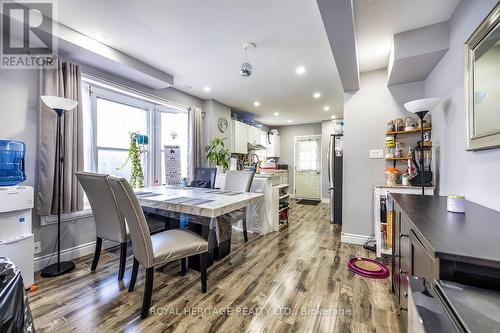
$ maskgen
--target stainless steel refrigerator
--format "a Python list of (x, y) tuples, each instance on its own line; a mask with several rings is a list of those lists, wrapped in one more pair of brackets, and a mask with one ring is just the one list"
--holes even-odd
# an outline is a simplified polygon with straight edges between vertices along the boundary
[(330, 223), (342, 224), (342, 190), (343, 168), (343, 134), (332, 134), (330, 137), (328, 153), (328, 175), (329, 181), (330, 203)]

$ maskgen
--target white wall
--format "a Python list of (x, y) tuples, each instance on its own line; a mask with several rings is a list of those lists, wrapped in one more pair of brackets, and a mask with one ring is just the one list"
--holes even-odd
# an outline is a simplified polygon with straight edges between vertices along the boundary
[(442, 98), (440, 105), (432, 112), (433, 122), (433, 141), (440, 144), (440, 195), (457, 194), (463, 194), (470, 200), (496, 210), (500, 210), (500, 179), (497, 175), (500, 168), (500, 149), (475, 152), (465, 152), (466, 142), (466, 126), (464, 100), (464, 74), (463, 45), (468, 38), (496, 4), (497, 0), (483, 0), (479, 1), (463, 0), (457, 8), (450, 21), (450, 47), (448, 51), (433, 71), (425, 81), (425, 95), (429, 97), (438, 97)]
[[(315, 123), (313, 124), (297, 125), (277, 127), (280, 134), (280, 157), (278, 163), (281, 164), (288, 164), (289, 169), (289, 173), (290, 193), (294, 193), (294, 162), (294, 136), (315, 135), (321, 135), (321, 123)], [(326, 172), (326, 170), (322, 170), (321, 173)]]
[[(233, 136), (232, 134), (233, 128), (231, 125), (231, 109), (230, 107), (215, 100), (212, 99), (204, 101), (203, 106), (203, 111), (206, 112), (205, 119), (203, 120), (204, 124), (205, 135), (204, 145), (208, 145), (211, 139), (215, 137), (221, 138), (225, 138), (224, 143), (227, 148), (231, 148)], [(218, 120), (222, 117), (227, 119), (229, 126), (225, 133), (221, 133), (218, 128)]]
[(360, 79), (360, 90), (352, 94), (345, 93), (344, 120), (344, 141), (343, 220), (342, 233), (369, 236), (373, 234), (372, 197), (373, 185), (385, 183), (384, 171), (386, 167), (386, 161), (382, 159), (369, 159), (369, 149), (384, 149), (385, 143), (386, 121), (398, 117), (406, 118), (409, 114), (403, 111), (403, 104), (408, 101), (424, 97), (424, 85), (423, 81), (387, 87), (387, 73), (385, 69), (370, 72), (362, 73)]

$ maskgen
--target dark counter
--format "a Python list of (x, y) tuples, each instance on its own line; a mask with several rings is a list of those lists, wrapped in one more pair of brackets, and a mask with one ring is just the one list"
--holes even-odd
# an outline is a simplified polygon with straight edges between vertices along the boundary
[(413, 230), (428, 252), (437, 258), (455, 261), (478, 263), (489, 266), (500, 267), (500, 213), (480, 205), (467, 201), (465, 214), (447, 212), (447, 198), (440, 196), (426, 196), (390, 193), (393, 200), (402, 208), (402, 212), (414, 227)]

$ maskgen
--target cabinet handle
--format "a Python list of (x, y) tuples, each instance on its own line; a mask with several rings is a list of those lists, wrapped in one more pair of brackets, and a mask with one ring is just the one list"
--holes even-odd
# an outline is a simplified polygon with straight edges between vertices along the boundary
[(404, 308), (400, 306), (400, 308), (399, 306), (400, 311), (408, 311), (408, 309)]
[[(399, 270), (400, 275), (404, 275), (402, 274), (407, 275), (408, 275), (408, 272), (402, 271), (402, 269)], [(408, 281), (408, 276), (407, 279)]]
[(408, 293), (405, 291), (403, 291), (403, 294), (406, 299), (408, 297)]
[(410, 235), (406, 234), (399, 233), (399, 238), (406, 237), (410, 237), (408, 236)]

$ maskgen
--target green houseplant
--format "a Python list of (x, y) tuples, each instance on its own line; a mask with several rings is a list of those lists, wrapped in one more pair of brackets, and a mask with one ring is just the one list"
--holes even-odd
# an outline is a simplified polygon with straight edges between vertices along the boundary
[(121, 167), (116, 169), (118, 170), (123, 169), (127, 165), (130, 160), (131, 164), (131, 169), (130, 184), (132, 188), (140, 187), (144, 187), (144, 175), (141, 163), (140, 154), (141, 156), (141, 151), (139, 148), (137, 140), (139, 133), (137, 132), (131, 132), (130, 135), (130, 140), (128, 154), (127, 159)]
[(211, 140), (209, 145), (205, 147), (205, 151), (207, 155), (206, 158), (210, 164), (220, 168), (228, 168), (229, 159), (230, 155), (228, 150), (229, 149), (225, 148), (224, 142), (225, 138), (221, 139), (216, 137)]

